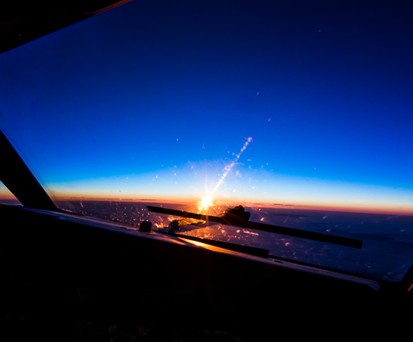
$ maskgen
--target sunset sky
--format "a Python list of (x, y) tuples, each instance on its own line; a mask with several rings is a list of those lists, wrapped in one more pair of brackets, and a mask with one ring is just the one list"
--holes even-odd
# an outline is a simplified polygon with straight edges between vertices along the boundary
[(0, 55), (0, 126), (52, 197), (74, 196), (122, 199), (174, 198), (198, 198), (209, 195), (217, 200), (377, 208), (386, 208), (413, 213), (413, 40), (413, 6), (407, 1), (265, 1), (205, 0), (189, 1), (136, 0), (65, 28)]

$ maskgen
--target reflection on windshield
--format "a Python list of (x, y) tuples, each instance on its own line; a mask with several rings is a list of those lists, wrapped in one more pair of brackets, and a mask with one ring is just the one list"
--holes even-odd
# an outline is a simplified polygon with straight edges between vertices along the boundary
[[(250, 221), (296, 228), (306, 231), (325, 233), (338, 236), (346, 236), (361, 240), (364, 244), (361, 249), (286, 235), (227, 225), (211, 222), (207, 223), (197, 220), (192, 221), (185, 219), (183, 225), (178, 230), (179, 235), (226, 242), (269, 250), (270, 256), (292, 261), (297, 261), (303, 264), (320, 266), (329, 269), (340, 270), (354, 275), (361, 274), (365, 276), (378, 277), (393, 281), (400, 281), (409, 268), (413, 257), (413, 216), (360, 213), (275, 207), (261, 207), (251, 206), (246, 209), (251, 214)], [(67, 207), (86, 216), (97, 217), (123, 224), (125, 228), (137, 230), (142, 222), (151, 221), (154, 231), (168, 232), (171, 222), (181, 218), (171, 215), (149, 212), (146, 206), (155, 204), (167, 208), (173, 208), (178, 210), (191, 211), (197, 207), (192, 205), (172, 203), (97, 201), (74, 201)]]

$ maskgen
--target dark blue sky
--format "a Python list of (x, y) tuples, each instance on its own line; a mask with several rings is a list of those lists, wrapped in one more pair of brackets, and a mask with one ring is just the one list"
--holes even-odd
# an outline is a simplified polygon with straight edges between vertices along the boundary
[[(64, 193), (78, 194), (85, 191), (90, 194), (126, 198), (170, 196), (201, 196), (220, 184), (213, 197), (230, 200), (239, 198), (280, 203), (312, 203), (386, 207), (413, 211), (413, 160), (410, 155), (413, 147), (413, 6), (407, 1), (175, 1), (147, 0), (129, 3), (66, 28), (0, 55), (0, 125), (26, 159), (34, 173), (54, 196)], [(249, 137), (253, 140), (239, 153)]]

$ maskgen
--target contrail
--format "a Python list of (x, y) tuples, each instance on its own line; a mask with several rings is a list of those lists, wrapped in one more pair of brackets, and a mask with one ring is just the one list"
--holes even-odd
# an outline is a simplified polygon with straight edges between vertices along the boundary
[(210, 198), (212, 198), (227, 176), (232, 169), (238, 161), (241, 155), (246, 149), (251, 141), (252, 141), (252, 137), (248, 137), (237, 155), (236, 155), (234, 160), (228, 165), (224, 168), (225, 171), (215, 186), (210, 195)]
[(205, 209), (212, 204), (212, 201), (215, 194), (218, 189), (224, 181), (232, 169), (238, 161), (241, 155), (246, 149), (251, 142), (252, 141), (252, 137), (248, 137), (239, 152), (235, 157), (234, 159), (229, 165), (225, 166), (223, 175), (220, 178), (209, 195), (205, 196), (201, 201), (201, 203), (199, 207), (198, 208), (200, 211)]

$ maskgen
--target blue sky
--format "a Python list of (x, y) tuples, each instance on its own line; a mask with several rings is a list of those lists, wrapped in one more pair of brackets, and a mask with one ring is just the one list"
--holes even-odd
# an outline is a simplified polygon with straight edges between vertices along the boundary
[[(245, 199), (275, 203), (311, 203), (389, 207), (413, 211), (412, 111), (413, 107), (413, 41), (412, 4), (400, 1), (371, 2), (367, 1), (176, 1), (133, 1), (0, 55), (0, 126), (16, 146), (35, 174), (53, 196), (69, 194), (122, 198), (175, 197), (179, 196), (198, 197), (209, 193), (221, 182), (214, 196), (223, 200)], [(219, 182), (230, 166), (230, 172)], [(250, 137), (247, 147), (240, 152)]]

